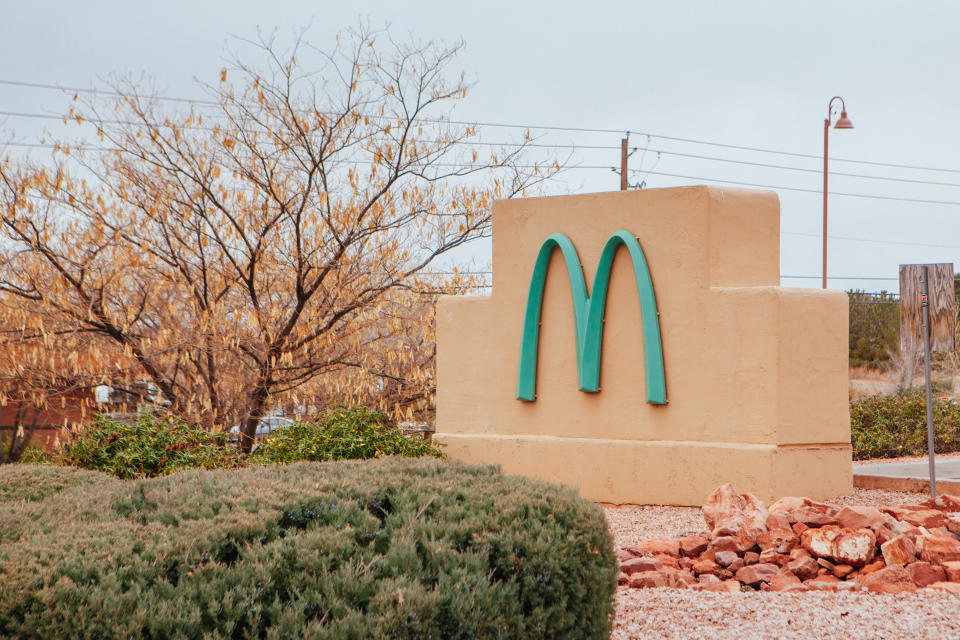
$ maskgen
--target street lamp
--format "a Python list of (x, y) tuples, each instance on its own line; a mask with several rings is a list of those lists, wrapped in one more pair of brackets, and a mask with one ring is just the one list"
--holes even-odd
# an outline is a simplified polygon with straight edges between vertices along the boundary
[(825, 120), (824, 127), (824, 164), (823, 209), (823, 260), (822, 283), (823, 290), (827, 288), (827, 231), (828, 227), (827, 220), (828, 185), (828, 143), (829, 131), (833, 109), (833, 103), (838, 99), (841, 103), (841, 114), (835, 125), (835, 129), (850, 129), (854, 128), (852, 122), (848, 117), (846, 112), (844, 99), (839, 96), (834, 96), (830, 101), (828, 105), (828, 116)]

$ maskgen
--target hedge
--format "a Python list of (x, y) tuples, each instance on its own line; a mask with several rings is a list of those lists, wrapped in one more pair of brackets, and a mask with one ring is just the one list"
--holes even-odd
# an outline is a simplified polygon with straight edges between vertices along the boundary
[(246, 467), (238, 470), (190, 471), (144, 480), (119, 480), (105, 474), (56, 467), (0, 466), (0, 488), (30, 480), (30, 489), (5, 491), (0, 506), (0, 637), (21, 638), (460, 638), (608, 638), (611, 630), (616, 569), (611, 537), (600, 509), (559, 486), (500, 474), (499, 470), (431, 459), (382, 458), (377, 460)]
[(80, 429), (76, 437), (53, 456), (55, 462), (87, 469), (106, 472), (121, 478), (153, 477), (193, 468), (209, 469), (238, 467), (244, 462), (235, 446), (227, 442), (227, 433), (214, 434), (196, 426), (190, 426), (175, 416), (142, 414), (133, 422), (120, 421), (97, 413), (91, 423)]
[(251, 462), (284, 464), (299, 461), (318, 461), (372, 458), (391, 455), (410, 457), (430, 456), (443, 457), (442, 452), (435, 443), (416, 437), (407, 437), (386, 414), (359, 407), (354, 408), (330, 407), (308, 421), (298, 421), (271, 433), (250, 458)]
[[(870, 397), (850, 405), (852, 456), (855, 460), (922, 455), (927, 454), (926, 409), (925, 393), (917, 391), (902, 391), (892, 395)], [(960, 450), (960, 403), (951, 398), (937, 398), (934, 403), (933, 417), (936, 453), (944, 453)]]

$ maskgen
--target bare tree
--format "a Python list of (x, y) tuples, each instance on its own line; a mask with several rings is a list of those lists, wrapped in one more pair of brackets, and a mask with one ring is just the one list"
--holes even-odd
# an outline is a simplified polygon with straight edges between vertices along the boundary
[(0, 165), (3, 242), (0, 246), (0, 309), (6, 340), (31, 340), (86, 355), (72, 373), (100, 381), (146, 377), (154, 383), (173, 412), (211, 427), (241, 422), (242, 448), (249, 450), (257, 424), (273, 402), (317, 396), (364, 397), (352, 384), (393, 391), (399, 405), (431, 394), (432, 345), (425, 300), (418, 292), (437, 289), (428, 269), (439, 257), (489, 232), (491, 201), (520, 194), (560, 168), (521, 164), (528, 136), (511, 148), (493, 150), (472, 144), (476, 130), (449, 121), (449, 109), (467, 93), (463, 78), (449, 82), (445, 69), (459, 48), (396, 42), (388, 32), (347, 31), (328, 52), (300, 40), (285, 54), (268, 38), (254, 43), (267, 61), (263, 71), (238, 61), (210, 91), (217, 107), (170, 114), (131, 81), (115, 82), (109, 111), (95, 100), (73, 110), (69, 118), (95, 124), (101, 143), (96, 150), (61, 145), (53, 166)]

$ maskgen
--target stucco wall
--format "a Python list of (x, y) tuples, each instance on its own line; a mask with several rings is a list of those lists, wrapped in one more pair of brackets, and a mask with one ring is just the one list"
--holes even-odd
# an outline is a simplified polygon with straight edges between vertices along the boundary
[[(852, 490), (847, 399), (847, 301), (844, 292), (779, 288), (779, 201), (774, 193), (701, 187), (498, 201), (493, 212), (493, 291), (490, 297), (448, 297), (438, 303), (438, 363), (437, 436), (452, 457), (501, 464), (506, 471), (574, 485), (588, 499), (619, 503), (699, 504), (718, 484), (728, 481), (767, 500), (785, 495), (832, 496)], [(622, 248), (614, 261), (606, 312), (599, 394), (578, 391), (572, 301), (567, 274), (558, 250), (551, 259), (543, 305), (536, 402), (516, 400), (517, 372), (524, 312), (535, 257), (547, 235), (560, 231), (570, 238), (578, 251), (590, 290), (602, 247), (613, 232), (622, 228), (638, 237), (649, 265), (660, 314), (668, 403), (663, 407), (645, 403), (641, 312), (630, 257)]]

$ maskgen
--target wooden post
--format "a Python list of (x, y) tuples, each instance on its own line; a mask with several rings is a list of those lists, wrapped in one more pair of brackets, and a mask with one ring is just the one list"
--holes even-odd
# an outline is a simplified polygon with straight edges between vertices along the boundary
[(621, 152), (620, 189), (624, 191), (628, 189), (628, 179), (627, 175), (628, 171), (628, 138), (623, 138), (621, 141)]
[(935, 443), (930, 356), (932, 351), (954, 351), (956, 347), (956, 302), (954, 290), (954, 272), (952, 263), (932, 264), (900, 265), (900, 293), (901, 323), (900, 327), (901, 351), (914, 352), (922, 350), (924, 355), (928, 458), (931, 496), (936, 497)]

